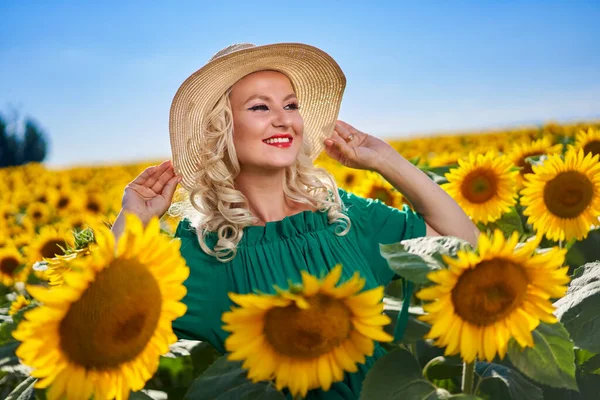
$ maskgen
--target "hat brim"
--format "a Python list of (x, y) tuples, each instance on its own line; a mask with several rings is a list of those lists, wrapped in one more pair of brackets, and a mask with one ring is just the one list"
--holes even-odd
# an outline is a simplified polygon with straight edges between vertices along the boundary
[(323, 51), (310, 45), (294, 43), (282, 43), (252, 47), (239, 50), (212, 60), (185, 80), (176, 93), (171, 106), (169, 124), (171, 147), (175, 172), (182, 177), (181, 185), (190, 191), (195, 185), (195, 176), (199, 168), (200, 151), (203, 120), (226, 90), (248, 74), (263, 70), (273, 70), (281, 72), (288, 76), (293, 85), (301, 107), (300, 112), (304, 121), (304, 134), (312, 145), (312, 160), (323, 150), (323, 140), (332, 134), (337, 119), (346, 82), (345, 75), (333, 58)]

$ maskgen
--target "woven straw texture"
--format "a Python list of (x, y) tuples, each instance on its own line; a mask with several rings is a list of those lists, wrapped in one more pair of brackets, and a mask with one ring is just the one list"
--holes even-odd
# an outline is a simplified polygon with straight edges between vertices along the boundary
[(203, 120), (226, 90), (246, 75), (261, 70), (275, 70), (286, 74), (292, 83), (301, 106), (300, 112), (304, 120), (304, 136), (311, 141), (313, 150), (311, 156), (313, 160), (323, 149), (323, 140), (332, 134), (337, 119), (346, 81), (344, 74), (337, 63), (327, 53), (310, 45), (291, 43), (282, 43), (262, 46), (247, 44), (232, 45), (218, 52), (208, 63), (185, 80), (175, 95), (171, 107), (169, 124), (171, 147), (175, 172), (182, 176), (181, 185), (189, 191), (195, 186), (195, 176), (202, 166), (198, 162), (202, 153), (201, 144)]

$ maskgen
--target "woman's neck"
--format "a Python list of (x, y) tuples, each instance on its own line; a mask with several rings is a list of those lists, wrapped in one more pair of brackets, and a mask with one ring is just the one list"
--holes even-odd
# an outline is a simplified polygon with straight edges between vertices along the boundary
[(259, 225), (264, 225), (268, 222), (283, 220), (286, 217), (311, 208), (306, 205), (292, 201), (285, 196), (283, 189), (284, 169), (271, 175), (265, 174), (240, 174), (236, 179), (235, 184), (236, 188), (244, 194), (248, 200), (250, 211), (259, 221)]

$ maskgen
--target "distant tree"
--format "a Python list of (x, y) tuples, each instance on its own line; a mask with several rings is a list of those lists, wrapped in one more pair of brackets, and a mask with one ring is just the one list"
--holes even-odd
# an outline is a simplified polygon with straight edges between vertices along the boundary
[(44, 134), (34, 121), (29, 118), (25, 119), (23, 132), (19, 132), (17, 118), (16, 117), (13, 129), (10, 129), (5, 119), (0, 114), (0, 167), (16, 166), (25, 164), (31, 162), (42, 162), (45, 158), (47, 154), (47, 142)]

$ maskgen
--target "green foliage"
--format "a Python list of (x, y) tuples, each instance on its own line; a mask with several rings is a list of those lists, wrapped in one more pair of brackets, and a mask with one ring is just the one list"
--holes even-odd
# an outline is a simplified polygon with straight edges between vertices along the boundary
[(476, 374), (479, 378), (476, 391), (487, 399), (492, 400), (502, 400), (506, 399), (519, 400), (543, 400), (542, 390), (530, 382), (515, 370), (502, 365), (483, 362), (478, 362), (475, 368)]
[(592, 262), (600, 260), (600, 229), (595, 229), (597, 230), (590, 231), (587, 238), (583, 240), (573, 242), (571, 246), (568, 247), (565, 263), (570, 266), (570, 274), (578, 267), (590, 262)]
[(415, 399), (424, 400), (445, 399), (451, 397), (446, 390), (437, 388), (422, 375), (421, 370), (414, 356), (407, 349), (399, 348), (390, 352), (377, 361), (370, 369), (363, 383), (361, 398), (367, 400), (371, 399), (386, 400), (401, 399), (411, 400)]
[(261, 399), (270, 400), (280, 400), (284, 399), (284, 395), (280, 392), (276, 390), (272, 383), (262, 382), (256, 384), (247, 379), (246, 370), (241, 368), (241, 362), (236, 362), (228, 361), (224, 355), (212, 365), (197, 379), (194, 382), (183, 399), (196, 400), (257, 400)]
[(566, 295), (555, 303), (557, 309), (555, 314), (560, 321), (564, 324), (576, 346), (590, 351), (596, 353), (600, 353), (600, 314), (598, 310), (600, 307), (600, 262), (588, 263), (577, 269), (574, 274), (568, 291)]
[(510, 237), (516, 230), (521, 238), (524, 233), (524, 228), (522, 218), (515, 207), (511, 207), (509, 212), (503, 214), (499, 220), (486, 224), (480, 223), (476, 224), (481, 231), (489, 235), (496, 229), (501, 230), (505, 238)]
[(530, 378), (536, 381), (552, 387), (562, 387), (577, 390), (577, 385), (575, 377), (575, 362), (574, 347), (567, 331), (560, 323), (552, 324), (542, 322), (532, 333), (534, 340), (534, 346), (522, 349), (514, 339), (510, 339), (507, 353), (510, 361), (517, 369)]
[(34, 390), (33, 386), (37, 380), (36, 378), (32, 377), (27, 377), (24, 381), (19, 384), (8, 396), (5, 400), (28, 400), (32, 398), (34, 394)]
[(432, 271), (445, 268), (442, 255), (455, 256), (458, 250), (465, 248), (470, 248), (469, 243), (462, 239), (450, 236), (431, 236), (407, 240), (397, 243), (385, 245), (380, 245), (380, 253), (387, 261), (390, 268), (398, 275), (416, 284), (425, 285), (430, 283), (426, 275)]
[(22, 133), (16, 128), (20, 122), (17, 116), (9, 125), (4, 118), (0, 115), (0, 168), (4, 167), (24, 165), (30, 162), (41, 162), (45, 159), (47, 151), (47, 143), (44, 134), (34, 121), (29, 118), (25, 119)]

